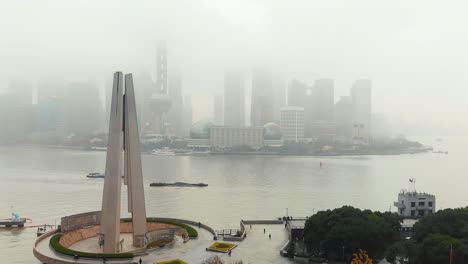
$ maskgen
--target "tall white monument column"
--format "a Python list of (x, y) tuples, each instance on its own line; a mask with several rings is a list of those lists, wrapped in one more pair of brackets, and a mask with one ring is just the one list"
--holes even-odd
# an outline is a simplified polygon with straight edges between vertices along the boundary
[(123, 89), (123, 74), (117, 71), (114, 76), (108, 140), (108, 144), (102, 208), (101, 226), (104, 242), (103, 253), (116, 253), (120, 251), (120, 221), (122, 162), (122, 149), (124, 152), (124, 182), (127, 186), (128, 190), (128, 211), (132, 214), (133, 232), (133, 245), (136, 247), (145, 247), (145, 241), (144, 236), (147, 231), (146, 222), (146, 214), (143, 183), (138, 127), (137, 122), (136, 107), (132, 75), (130, 74), (125, 75), (125, 95)]
[(102, 206), (102, 214), (100, 228), (103, 235), (104, 243), (103, 252), (108, 253), (114, 253), (119, 252), (120, 232), (121, 189), (122, 165), (122, 143), (123, 135), (122, 131), (123, 125), (123, 74), (117, 71), (114, 75), (109, 127), (108, 141), (104, 184)]
[(128, 212), (132, 214), (133, 230), (133, 245), (136, 247), (143, 247), (145, 242), (144, 239), (144, 235), (147, 231), (146, 222), (146, 214), (143, 181), (141, 161), (139, 136), (137, 120), (136, 106), (133, 83), (133, 79), (131, 74), (125, 74), (125, 96), (124, 100), (125, 110), (125, 127), (124, 131), (125, 157), (125, 184), (127, 185), (128, 193)]

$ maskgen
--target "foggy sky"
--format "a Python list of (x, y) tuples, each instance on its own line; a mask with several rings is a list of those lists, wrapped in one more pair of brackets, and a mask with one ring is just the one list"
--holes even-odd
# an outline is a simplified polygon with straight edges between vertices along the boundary
[(184, 94), (192, 94), (195, 115), (194, 120), (210, 116), (212, 109), (212, 95), (223, 91), (223, 73), (225, 69), (240, 69), (247, 73), (257, 66), (270, 66), (274, 72), (280, 73), (289, 80), (295, 78), (311, 83), (317, 78), (331, 78), (335, 80), (335, 96), (347, 95), (354, 80), (364, 78), (373, 80), (373, 110), (394, 118), (439, 129), (467, 131), (468, 100), (468, 26), (466, 12), (468, 4), (463, 1), (394, 0), (390, 1), (363, 0), (283, 1), (225, 0), (107, 1), (72, 1), (2, 0), (0, 22), (0, 89), (4, 91), (9, 79), (23, 79), (35, 85), (43, 81), (58, 79), (66, 81), (94, 81), (103, 89), (107, 79), (117, 70), (134, 73), (149, 72), (155, 77), (156, 44), (161, 40), (167, 41), (169, 71), (182, 71)]

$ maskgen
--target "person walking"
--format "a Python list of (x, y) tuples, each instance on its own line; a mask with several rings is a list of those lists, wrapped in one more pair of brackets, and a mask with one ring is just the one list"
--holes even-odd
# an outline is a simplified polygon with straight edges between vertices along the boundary
[(264, 235), (266, 233), (266, 229), (264, 227)]
[(140, 257), (139, 261), (139, 264), (142, 264), (142, 259)]
[(269, 239), (271, 239), (271, 232), (269, 235)]
[(231, 256), (231, 254), (232, 250), (229, 250), (228, 255)]

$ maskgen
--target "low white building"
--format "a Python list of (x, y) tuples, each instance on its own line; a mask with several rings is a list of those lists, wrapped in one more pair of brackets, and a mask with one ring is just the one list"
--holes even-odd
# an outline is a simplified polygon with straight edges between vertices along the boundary
[(394, 202), (394, 206), (398, 208), (398, 214), (406, 218), (415, 218), (420, 217), (434, 213), (436, 208), (436, 203), (435, 196), (431, 194), (425, 193), (415, 192), (417, 191), (410, 192), (403, 190), (398, 194), (398, 201)]
[(246, 146), (251, 148), (257, 150), (263, 147), (264, 139), (263, 131), (263, 127), (234, 127), (218, 126), (214, 126), (210, 128), (210, 140), (212, 148), (221, 149), (230, 149), (234, 147), (239, 147)]
[(297, 107), (289, 106), (281, 108), (280, 119), (280, 124), (282, 132), (283, 140), (290, 141), (298, 142), (300, 139), (304, 138), (304, 107)]

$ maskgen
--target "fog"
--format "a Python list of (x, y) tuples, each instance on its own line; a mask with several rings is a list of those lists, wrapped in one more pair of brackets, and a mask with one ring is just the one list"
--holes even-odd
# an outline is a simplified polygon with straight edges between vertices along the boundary
[(465, 1), (377, 1), (373, 0), (291, 1), (210, 0), (132, 1), (1, 1), (0, 29), (0, 91), (7, 91), (10, 80), (20, 80), (31, 84), (35, 89), (43, 83), (52, 81), (69, 82), (95, 82), (102, 101), (113, 71), (132, 72), (137, 75), (148, 71), (156, 79), (156, 45), (164, 40), (168, 50), (168, 72), (181, 72), (183, 79), (183, 95), (192, 95), (194, 119), (212, 118), (213, 95), (223, 93), (223, 73), (229, 69), (239, 69), (246, 74), (246, 95), (250, 92), (249, 75), (255, 67), (268, 67), (277, 75), (283, 76), (285, 81), (297, 79), (310, 83), (319, 78), (335, 79), (335, 100), (341, 95), (348, 95), (352, 83), (358, 79), (372, 79), (373, 112), (386, 114), (390, 118), (410, 125), (415, 135), (425, 134), (438, 135), (467, 133), (468, 95), (468, 26), (466, 12), (468, 5)]

